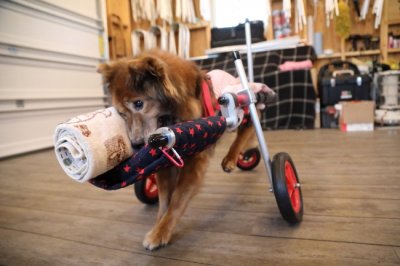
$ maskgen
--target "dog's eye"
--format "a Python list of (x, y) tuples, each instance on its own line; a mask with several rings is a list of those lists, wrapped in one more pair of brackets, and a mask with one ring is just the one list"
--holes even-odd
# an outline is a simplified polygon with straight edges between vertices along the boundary
[(139, 111), (140, 110), (143, 108), (144, 104), (144, 102), (140, 100), (136, 100), (138, 101), (134, 101), (134, 104), (133, 102), (135, 110)]

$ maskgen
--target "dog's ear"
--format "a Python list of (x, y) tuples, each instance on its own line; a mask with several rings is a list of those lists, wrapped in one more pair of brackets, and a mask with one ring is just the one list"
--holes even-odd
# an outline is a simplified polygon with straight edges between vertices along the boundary
[(104, 63), (97, 66), (97, 72), (101, 74), (103, 77), (103, 83), (106, 84), (110, 83), (111, 80), (115, 72), (113, 67), (109, 64)]
[(156, 58), (151, 57), (147, 56), (149, 57), (139, 58), (130, 62), (128, 67), (133, 82), (138, 88), (146, 79), (157, 80), (162, 81), (165, 76), (165, 70), (162, 61)]
[[(155, 57), (147, 56), (139, 60), (135, 60), (130, 63), (129, 68), (131, 79), (132, 84), (136, 90), (141, 91), (146, 94), (156, 98), (164, 105), (170, 105), (172, 101), (173, 103), (180, 102), (182, 98), (182, 92), (179, 91), (179, 88), (175, 88), (173, 84), (170, 79), (168, 72), (168, 67), (165, 62), (160, 59)], [(149, 83), (151, 85), (148, 88)]]

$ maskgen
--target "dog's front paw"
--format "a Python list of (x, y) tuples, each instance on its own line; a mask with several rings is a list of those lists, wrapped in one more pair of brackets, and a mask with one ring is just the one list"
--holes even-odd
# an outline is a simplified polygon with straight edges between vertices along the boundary
[(222, 167), (224, 171), (229, 173), (230, 172), (234, 170), (235, 169), (237, 160), (233, 159), (228, 156), (226, 156), (223, 160), (221, 164)]
[(169, 233), (163, 233), (156, 230), (150, 230), (146, 235), (143, 241), (143, 246), (148, 250), (152, 251), (160, 248), (165, 246), (169, 243), (171, 236)]

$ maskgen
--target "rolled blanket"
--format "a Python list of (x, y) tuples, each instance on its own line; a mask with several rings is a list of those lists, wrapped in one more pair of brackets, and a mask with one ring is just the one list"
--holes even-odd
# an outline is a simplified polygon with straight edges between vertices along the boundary
[(76, 181), (80, 182), (84, 182), (101, 174), (113, 168), (132, 155), (133, 151), (128, 137), (124, 119), (119, 115), (115, 108), (111, 107), (110, 108), (98, 110), (90, 113), (74, 117), (56, 127), (54, 138), (56, 156), (59, 163), (66, 174)]

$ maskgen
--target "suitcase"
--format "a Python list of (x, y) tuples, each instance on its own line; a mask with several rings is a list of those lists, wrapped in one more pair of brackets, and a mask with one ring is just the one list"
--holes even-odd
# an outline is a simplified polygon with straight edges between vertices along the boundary
[(351, 62), (347, 61), (340, 60), (336, 60), (336, 61), (331, 62), (322, 66), (318, 72), (317, 85), (318, 92), (321, 100), (321, 106), (326, 106), (327, 104), (323, 102), (324, 88), (323, 90), (324, 86), (323, 84), (324, 80), (329, 80), (329, 83), (333, 75), (333, 73), (336, 71), (350, 70), (353, 71), (353, 75), (360, 75), (360, 72), (357, 66)]
[(338, 115), (333, 106), (334, 105), (341, 101), (358, 100), (371, 100), (372, 78), (368, 75), (364, 74), (362, 75), (356, 65), (347, 61), (335, 61), (321, 67), (319, 72), (317, 85), (320, 99), (321, 110), (320, 117), (321, 128), (338, 128)]
[[(218, 28), (211, 28), (211, 48), (234, 45), (241, 45), (246, 43), (245, 28), (245, 24), (240, 24), (234, 27)], [(264, 25), (263, 21), (251, 21), (250, 23), (251, 35), (251, 39), (252, 43), (260, 42), (266, 40), (264, 36)]]
[(372, 79), (369, 75), (365, 74), (361, 75), (355, 75), (353, 70), (347, 69), (349, 70), (340, 70), (334, 71), (332, 77), (328, 78), (323, 78), (322, 83), (322, 87), (320, 93), (321, 106), (333, 105), (341, 101), (356, 100), (371, 100), (371, 91)]

